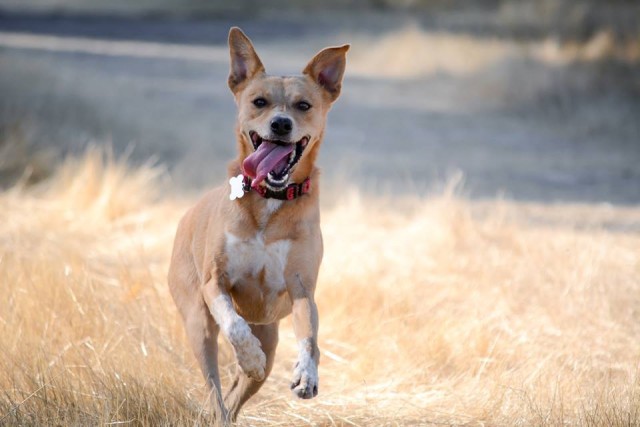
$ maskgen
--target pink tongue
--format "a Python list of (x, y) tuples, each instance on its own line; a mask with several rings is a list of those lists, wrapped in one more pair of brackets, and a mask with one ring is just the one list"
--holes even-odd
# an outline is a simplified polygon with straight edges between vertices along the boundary
[(253, 178), (252, 187), (256, 187), (264, 180), (268, 173), (274, 170), (281, 171), (286, 167), (288, 155), (294, 150), (294, 144), (280, 145), (264, 140), (255, 152), (248, 156), (243, 162), (243, 169), (245, 174)]

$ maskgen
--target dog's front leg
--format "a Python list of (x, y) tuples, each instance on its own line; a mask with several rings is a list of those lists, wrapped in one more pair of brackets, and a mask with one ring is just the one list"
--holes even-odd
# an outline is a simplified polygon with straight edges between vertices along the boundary
[(300, 398), (307, 399), (315, 397), (318, 393), (318, 374), (319, 350), (317, 345), (318, 323), (318, 312), (313, 296), (313, 287), (310, 279), (305, 280), (300, 274), (295, 274), (295, 278), (291, 282), (288, 289), (292, 302), (293, 326), (299, 349), (298, 358), (294, 370), (291, 388), (294, 394)]
[(230, 295), (225, 286), (218, 285), (225, 280), (210, 280), (205, 287), (204, 294), (210, 311), (216, 322), (220, 327), (221, 332), (233, 347), (240, 368), (251, 378), (257, 381), (262, 381), (265, 377), (266, 357), (264, 352), (262, 351), (260, 341), (253, 335), (249, 326), (245, 320), (237, 314)]

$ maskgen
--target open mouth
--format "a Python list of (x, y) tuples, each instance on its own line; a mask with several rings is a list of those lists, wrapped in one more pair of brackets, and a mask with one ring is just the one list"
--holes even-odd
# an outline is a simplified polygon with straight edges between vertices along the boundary
[(243, 162), (243, 169), (245, 174), (253, 178), (251, 186), (256, 187), (263, 181), (271, 189), (275, 191), (283, 189), (286, 185), (290, 176), (292, 170), (300, 159), (309, 141), (309, 136), (306, 136), (294, 143), (286, 141), (264, 139), (256, 131), (251, 131), (249, 135), (255, 150), (254, 153), (250, 154)]

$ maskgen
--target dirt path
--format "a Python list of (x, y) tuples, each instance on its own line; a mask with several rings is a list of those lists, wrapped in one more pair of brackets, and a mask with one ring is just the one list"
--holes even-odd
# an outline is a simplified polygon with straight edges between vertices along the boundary
[[(636, 64), (611, 59), (606, 51), (589, 61), (548, 39), (521, 41), (438, 31), (399, 18), (373, 19), (354, 16), (336, 21), (302, 25), (300, 20), (280, 21), (267, 20), (238, 22), (255, 41), (269, 71), (277, 74), (297, 72), (316, 51), (328, 44), (353, 43), (343, 97), (332, 112), (321, 160), (326, 185), (342, 184), (345, 179), (367, 192), (408, 193), (429, 191), (458, 170), (465, 175), (467, 193), (474, 198), (491, 198), (499, 194), (522, 200), (635, 204), (640, 202), (640, 86)], [(117, 153), (131, 149), (134, 162), (153, 157), (168, 165), (177, 188), (207, 186), (223, 178), (225, 162), (234, 155), (233, 129), (234, 103), (225, 83), (228, 66), (224, 43), (230, 21), (171, 21), (112, 18), (63, 18), (7, 15), (0, 17), (0, 126), (6, 134), (18, 126), (29, 146), (61, 153), (82, 150), (88, 143), (111, 144)], [(599, 39), (584, 48), (598, 51)]]

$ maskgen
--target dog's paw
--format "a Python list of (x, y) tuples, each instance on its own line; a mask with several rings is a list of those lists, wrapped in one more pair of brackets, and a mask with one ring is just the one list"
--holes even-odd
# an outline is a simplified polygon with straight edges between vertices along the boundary
[(310, 399), (318, 395), (318, 373), (316, 364), (312, 360), (308, 359), (306, 360), (298, 361), (295, 366), (293, 374), (293, 378), (290, 387), (294, 395), (302, 399)]
[(253, 335), (247, 323), (243, 320), (239, 320), (233, 324), (229, 331), (229, 339), (234, 349), (238, 363), (243, 372), (256, 381), (261, 381), (265, 379), (266, 356), (262, 350), (260, 341)]
[(252, 380), (261, 381), (265, 379), (266, 357), (260, 346), (260, 342), (252, 335), (248, 338), (249, 344), (236, 348), (236, 356), (240, 367)]

